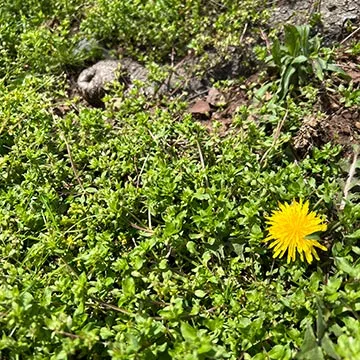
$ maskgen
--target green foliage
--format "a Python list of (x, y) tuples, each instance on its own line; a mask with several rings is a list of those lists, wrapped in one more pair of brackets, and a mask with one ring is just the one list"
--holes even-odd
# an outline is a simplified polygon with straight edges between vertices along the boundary
[[(301, 345), (305, 319), (311, 320), (316, 314), (316, 296), (321, 296), (321, 272), (314, 272), (299, 263), (289, 268), (281, 261), (273, 268), (270, 252), (260, 243), (264, 236), (263, 216), (274, 208), (279, 199), (289, 200), (295, 197), (323, 199), (323, 211), (334, 208), (333, 199), (339, 189), (335, 182), (339, 172), (335, 162), (339, 149), (327, 147), (296, 165), (282, 153), (289, 139), (287, 131), (281, 136), (280, 145), (269, 152), (268, 165), (260, 166), (259, 156), (271, 146), (272, 138), (265, 131), (269, 116), (275, 124), (285, 114), (282, 106), (261, 109), (263, 119), (256, 126), (245, 111), (236, 117), (237, 131), (225, 139), (209, 134), (187, 116), (180, 123), (172, 120), (182, 113), (183, 103), (173, 103), (169, 109), (159, 109), (154, 113), (142, 110), (144, 101), (135, 94), (124, 102), (117, 112), (80, 108), (78, 113), (70, 112), (62, 119), (50, 114), (50, 102), (36, 91), (37, 78), (30, 78), (15, 90), (2, 89), (2, 112), (11, 114), (10, 109), (17, 109), (7, 123), (7, 147), (2, 159), (2, 259), (3, 280), (1, 287), (1, 325), (3, 336), (0, 345), (5, 356), (20, 355), (35, 359), (34, 348), (40, 357), (67, 358), (71, 354), (119, 359), (144, 358), (186, 358), (190, 359), (252, 357), (268, 353), (271, 358), (292, 358)], [(116, 126), (108, 125), (105, 118), (114, 118)], [(293, 106), (294, 115), (305, 110)]]
[[(171, 7), (167, 1), (121, 1), (101, 0), (89, 9), (86, 20), (82, 22), (82, 28), (98, 38), (112, 42), (116, 39), (117, 43), (140, 47), (154, 47), (163, 54), (168, 54), (172, 47), (178, 48), (185, 45), (191, 38), (194, 34), (198, 33), (201, 27), (207, 25), (208, 21), (206, 14), (206, 9), (209, 5), (202, 4), (202, 1), (196, 0), (192, 0), (185, 3), (182, 1), (172, 1)], [(103, 15), (108, 13), (108, 17)]]
[(346, 76), (346, 74), (341, 68), (330, 62), (328, 56), (322, 56), (320, 40), (318, 36), (311, 38), (309, 37), (310, 31), (310, 26), (306, 25), (296, 26), (297, 25), (286, 24), (284, 27), (284, 43), (280, 44), (279, 38), (274, 39), (271, 49), (271, 54), (266, 60), (269, 65), (275, 68), (280, 78), (275, 82), (278, 88), (277, 93), (280, 99), (284, 99), (287, 94), (298, 87), (307, 84), (310, 78), (315, 76), (320, 81), (324, 81), (325, 72), (330, 71)]
[[(316, 148), (302, 159), (295, 159), (291, 139), (304, 117), (312, 112), (317, 90), (307, 86), (308, 99), (300, 104), (290, 97), (285, 105), (278, 101), (239, 107), (226, 137), (216, 130), (210, 133), (185, 111), (188, 105), (178, 100), (165, 100), (161, 105), (153, 103), (134, 90), (114, 109), (111, 98), (123, 98), (123, 87), (114, 85), (103, 110), (84, 106), (76, 98), (67, 98), (68, 86), (63, 72), (77, 64), (78, 58), (72, 54), (79, 40), (87, 33), (115, 42), (117, 35), (129, 52), (141, 54), (144, 45), (152, 57), (158, 50), (161, 57), (175, 45), (180, 54), (186, 47), (201, 48), (211, 34), (215, 43), (239, 41), (247, 20), (262, 21), (251, 2), (169, 2), (49, 1), (6, 1), (2, 4), (1, 23), (0, 146), (0, 359), (189, 359), (273, 359), (314, 358), (353, 359), (359, 351), (359, 329), (357, 318), (359, 307), (359, 246), (360, 209), (357, 196), (349, 196), (342, 211), (337, 210), (343, 192), (340, 179), (344, 176), (340, 147), (329, 144)], [(329, 250), (321, 255), (321, 261), (311, 266), (297, 262), (288, 266), (285, 260), (274, 260), (262, 241), (266, 235), (265, 217), (276, 208), (278, 201), (289, 201), (294, 198), (309, 199), (312, 207), (326, 218), (329, 228), (323, 237)], [(274, 132), (286, 114), (287, 118), (278, 137)], [(203, 28), (203, 22), (215, 24), (213, 30)], [(89, 58), (95, 54), (82, 54), (80, 62)], [(106, 17), (98, 9), (109, 9)]]
[(230, 45), (237, 46), (243, 45), (240, 40), (242, 31), (247, 22), (255, 23), (263, 21), (264, 17), (260, 7), (261, 1), (223, 1), (219, 2), (200, 0), (185, 1), (180, 0), (163, 1), (141, 0), (133, 1), (113, 0), (98, 0), (93, 6), (89, 6), (84, 19), (81, 24), (81, 30), (89, 36), (95, 37), (106, 44), (124, 47), (127, 52), (140, 58), (148, 58), (160, 61), (168, 60), (170, 52), (178, 58), (185, 56), (188, 50), (193, 49), (199, 53), (203, 52), (204, 47), (226, 48)]
[(350, 49), (347, 50), (347, 54), (348, 53), (352, 55), (355, 56), (360, 54), (360, 41), (353, 41), (352, 45), (351, 45)]
[(360, 89), (354, 88), (354, 84), (351, 82), (346, 88), (342, 83), (339, 87), (339, 92), (342, 96), (341, 101), (347, 107), (356, 106), (360, 105)]
[[(21, 2), (6, 0), (2, 5), (0, 16), (0, 76), (12, 79), (16, 79), (29, 72), (37, 74), (47, 73), (58, 74), (65, 70), (77, 68), (87, 61), (91, 61), (101, 56), (101, 52), (107, 49), (117, 49), (142, 61), (169, 62), (170, 54), (176, 59), (180, 59), (190, 50), (203, 54), (205, 47), (217, 49), (223, 57), (227, 57), (229, 46), (243, 46), (240, 39), (245, 25), (249, 34), (257, 31), (250, 27), (245, 24), (251, 23), (255, 25), (264, 21), (265, 16), (260, 5), (262, 1), (233, 1), (211, 2), (200, 0), (182, 1), (178, 0), (164, 1), (148, 1), (70, 0), (42, 1), (26, 0)], [(79, 45), (83, 40), (95, 44), (92, 49), (80, 50)]]
[(0, 62), (0, 77), (16, 78), (25, 72), (42, 73), (57, 73), (61, 67), (77, 64), (77, 61), (73, 53), (74, 47), (76, 43), (76, 37), (71, 36), (75, 24), (78, 18), (79, 12), (83, 4), (83, 0), (36, 1), (32, 0), (18, 1), (4, 0), (1, 5), (0, 20), (0, 51), (1, 55)]

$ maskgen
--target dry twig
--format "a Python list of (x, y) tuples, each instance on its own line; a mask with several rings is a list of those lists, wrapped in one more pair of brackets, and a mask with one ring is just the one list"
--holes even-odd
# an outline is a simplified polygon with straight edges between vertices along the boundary
[(283, 126), (288, 114), (288, 110), (287, 109), (283, 118), (278, 124), (274, 134), (274, 138), (272, 144), (269, 149), (265, 152), (260, 161), (260, 164), (262, 164), (269, 153), (274, 147), (280, 135), (281, 130)]
[(356, 147), (354, 150), (353, 162), (351, 164), (347, 180), (345, 184), (343, 198), (340, 205), (340, 210), (344, 210), (350, 189), (351, 189), (351, 183), (354, 177), (356, 169), (358, 154), (359, 156), (359, 147)]
[(240, 43), (242, 43), (246, 32), (248, 27), (248, 23), (245, 23), (245, 25), (242, 33), (240, 37)]
[(145, 168), (145, 166), (149, 157), (149, 154), (148, 154), (145, 159), (140, 171), (140, 172), (137, 177), (136, 186), (137, 190), (139, 188), (140, 184), (140, 182), (141, 176)]
[(356, 29), (344, 39), (340, 42), (340, 44), (344, 44), (346, 42), (352, 37), (360, 31), (360, 26)]
[(62, 136), (62, 137), (66, 145), (67, 151), (69, 158), (72, 170), (73, 170), (74, 175), (80, 186), (83, 192), (85, 191), (85, 190), (81, 181), (74, 163), (73, 158), (71, 152), (70, 146), (66, 139), (66, 138), (63, 133)]
[[(206, 170), (206, 168), (203, 156), (200, 145), (198, 141), (196, 141), (197, 146), (199, 154), (200, 160), (201, 165), (204, 171)], [(206, 173), (205, 175), (205, 179), (206, 187), (209, 188), (209, 184), (208, 179)]]

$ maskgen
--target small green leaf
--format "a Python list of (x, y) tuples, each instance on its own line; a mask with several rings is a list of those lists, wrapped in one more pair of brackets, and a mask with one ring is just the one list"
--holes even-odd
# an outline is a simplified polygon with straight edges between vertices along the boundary
[(309, 60), (306, 56), (302, 55), (300, 55), (295, 58), (294, 59), (292, 62), (292, 64), (299, 64), (307, 62)]
[(356, 246), (352, 246), (352, 250), (355, 254), (360, 255), (360, 248)]
[(307, 327), (305, 333), (304, 341), (301, 347), (302, 352), (306, 352), (311, 350), (317, 347), (317, 342), (312, 328), (310, 324), (308, 322)]
[(298, 55), (300, 46), (300, 35), (295, 25), (290, 24), (286, 24), (285, 26), (284, 24), (285, 41), (285, 45), (288, 51), (291, 56), (295, 57)]
[(281, 65), (281, 49), (280, 44), (278, 39), (276, 38), (273, 43), (273, 45), (271, 49), (272, 59), (276, 65), (280, 67)]
[(288, 66), (285, 71), (281, 79), (281, 85), (278, 91), (278, 93), (281, 99), (284, 99), (288, 92), (290, 81), (291, 83), (291, 79), (296, 70), (293, 66)]
[(202, 343), (200, 347), (197, 349), (197, 353), (200, 355), (206, 354), (207, 353), (213, 350), (213, 347), (211, 343), (207, 342), (203, 343)]
[(320, 347), (318, 346), (316, 347), (308, 352), (307, 352), (305, 356), (300, 359), (309, 360), (324, 360), (324, 356)]
[(196, 247), (195, 242), (191, 241), (189, 241), (186, 243), (186, 247), (187, 249), (191, 254), (195, 254), (196, 252)]
[(110, 329), (106, 327), (102, 327), (100, 330), (100, 336), (103, 340), (107, 340), (109, 338), (114, 336), (114, 334)]
[(342, 271), (351, 276), (355, 278), (359, 276), (358, 270), (353, 267), (348, 261), (348, 260), (342, 257), (336, 257), (335, 260), (337, 267)]
[(319, 59), (313, 59), (312, 64), (313, 70), (315, 74), (320, 81), (322, 81), (324, 80), (324, 76), (323, 69), (319, 61)]
[(327, 64), (326, 70), (337, 73), (337, 74), (341, 75), (346, 79), (350, 80), (351, 78), (343, 69), (338, 66), (334, 64)]
[(310, 27), (309, 25), (298, 25), (300, 26), (296, 26), (296, 28), (300, 37), (300, 49), (303, 54), (307, 56), (309, 55), (309, 49), (310, 43), (309, 39)]
[(232, 245), (235, 253), (243, 259), (244, 257), (244, 252), (245, 244), (243, 244), (233, 243)]
[(195, 290), (194, 294), (196, 294), (194, 295), (200, 298), (202, 298), (206, 296), (206, 292), (202, 290)]
[(197, 331), (193, 327), (188, 324), (184, 322), (182, 322), (180, 328), (181, 333), (183, 337), (186, 341), (193, 342), (197, 340)]
[(266, 83), (259, 89), (254, 93), (254, 97), (259, 100), (261, 100), (264, 96), (268, 90), (273, 84), (272, 82), (268, 82), (270, 83)]
[(354, 232), (348, 235), (346, 235), (346, 238), (353, 239), (360, 239), (360, 229), (359, 229)]
[(340, 356), (337, 354), (333, 343), (332, 342), (329, 337), (328, 334), (325, 334), (321, 342), (322, 347), (327, 355), (336, 360), (341, 360)]
[(310, 359), (313, 360), (323, 360), (324, 358), (320, 347), (318, 346), (317, 341), (312, 328), (310, 324), (308, 323), (305, 333), (305, 335), (304, 340), (299, 353), (298, 353), (296, 357), (297, 359), (306, 360)]
[(124, 279), (122, 283), (122, 287), (124, 294), (128, 297), (130, 297), (134, 295), (135, 293), (135, 282), (133, 278), (132, 277), (128, 277)]
[(270, 359), (274, 359), (279, 360), (277, 359), (282, 359), (283, 356), (285, 352), (285, 349), (283, 345), (275, 345), (269, 352), (268, 354), (270, 358)]
[(305, 239), (314, 240), (319, 241), (320, 239), (320, 233), (318, 232), (316, 232), (305, 236)]
[(340, 287), (342, 283), (342, 280), (339, 276), (338, 278), (334, 277), (330, 277), (328, 280), (328, 282), (325, 288), (326, 293), (331, 295), (336, 293)]
[(159, 269), (164, 270), (167, 268), (168, 264), (168, 263), (167, 259), (162, 259), (159, 264)]
[(317, 314), (316, 327), (317, 337), (319, 340), (323, 337), (325, 332), (326, 326), (322, 310), (321, 305), (319, 300), (317, 300), (317, 310), (318, 308)]

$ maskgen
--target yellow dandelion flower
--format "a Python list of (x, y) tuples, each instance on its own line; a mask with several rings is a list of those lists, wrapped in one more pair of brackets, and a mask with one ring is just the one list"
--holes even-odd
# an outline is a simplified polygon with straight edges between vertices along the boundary
[(300, 202), (293, 200), (291, 204), (279, 204), (279, 210), (273, 211), (272, 215), (267, 218), (268, 230), (269, 234), (264, 242), (272, 241), (269, 246), (274, 251), (273, 258), (282, 257), (288, 250), (287, 258), (287, 262), (295, 261), (296, 257), (296, 251), (299, 253), (301, 261), (304, 261), (304, 254), (309, 265), (314, 257), (319, 260), (315, 247), (326, 251), (328, 249), (315, 240), (306, 237), (318, 231), (325, 231), (327, 227), (319, 216), (314, 212), (309, 212), (309, 202), (303, 203), (301, 199)]

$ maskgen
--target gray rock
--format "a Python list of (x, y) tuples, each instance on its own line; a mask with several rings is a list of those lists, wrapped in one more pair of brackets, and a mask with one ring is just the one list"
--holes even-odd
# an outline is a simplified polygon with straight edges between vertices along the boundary
[(158, 84), (149, 81), (149, 71), (143, 66), (137, 62), (129, 58), (124, 58), (120, 60), (103, 60), (82, 71), (78, 77), (77, 84), (81, 94), (91, 105), (98, 107), (104, 107), (102, 100), (106, 92), (105, 89), (107, 84), (117, 80), (125, 85), (125, 94), (135, 86), (135, 82), (139, 81), (144, 84), (140, 90), (145, 96), (155, 96), (167, 94), (173, 95), (181, 93), (191, 97), (202, 94), (210, 87), (212, 82), (222, 80), (235, 78), (241, 75), (246, 75), (246, 66), (244, 60), (244, 55), (241, 49), (234, 48), (228, 50), (228, 59), (225, 59), (215, 52), (208, 52), (205, 57), (205, 62), (201, 62), (201, 58), (194, 56), (188, 56), (181, 61), (170, 70), (168, 78), (163, 84)]
[(117, 72), (120, 67), (120, 61), (116, 60), (103, 60), (84, 70), (80, 74), (77, 81), (77, 85), (79, 89), (82, 96), (92, 105), (99, 107), (103, 106), (102, 98), (105, 94), (105, 85), (115, 80), (117, 76)]
[(135, 81), (138, 81), (144, 83), (144, 85), (141, 90), (145, 95), (150, 96), (154, 95), (156, 88), (156, 84), (152, 83), (149, 83), (149, 71), (143, 66), (137, 62), (129, 58), (124, 58), (120, 60), (120, 67), (123, 81), (129, 90), (132, 88)]
[[(326, 41), (330, 42), (334, 40), (340, 40), (346, 36), (346, 30), (344, 26), (348, 20), (349, 21), (356, 24), (360, 22), (360, 0), (325, 0), (321, 1), (309, 0), (277, 0), (271, 11), (270, 23), (274, 25), (282, 25), (283, 23), (304, 24), (309, 22), (314, 14), (321, 14), (322, 32)], [(269, 3), (274, 3), (274, 1), (269, 0)]]
[(102, 99), (106, 93), (105, 89), (106, 85), (117, 80), (124, 84), (127, 92), (134, 87), (134, 84), (137, 80), (145, 84), (141, 89), (142, 93), (147, 96), (151, 96), (164, 94), (172, 90), (190, 90), (197, 93), (203, 86), (200, 79), (193, 77), (191, 73), (191, 66), (189, 70), (187, 67), (192, 64), (185, 63), (174, 72), (164, 84), (149, 83), (149, 71), (143, 66), (137, 62), (129, 58), (124, 58), (120, 60), (103, 60), (84, 70), (80, 74), (77, 81), (77, 85), (82, 96), (92, 105), (98, 107), (103, 107)]
[[(103, 60), (84, 70), (80, 74), (77, 81), (77, 85), (82, 96), (91, 104), (97, 107), (102, 107), (103, 105), (102, 99), (105, 94), (105, 89), (106, 85), (116, 80), (117, 80), (124, 84), (128, 90), (132, 88), (135, 81), (148, 82), (148, 70), (134, 60), (127, 58), (119, 60)], [(149, 85), (145, 85), (142, 91), (147, 95), (152, 95), (156, 89), (154, 83)]]

